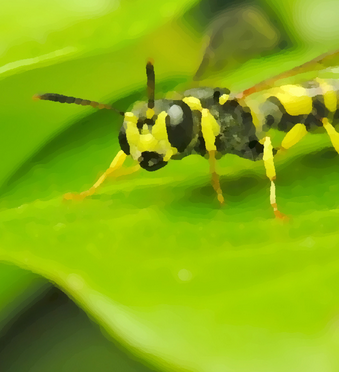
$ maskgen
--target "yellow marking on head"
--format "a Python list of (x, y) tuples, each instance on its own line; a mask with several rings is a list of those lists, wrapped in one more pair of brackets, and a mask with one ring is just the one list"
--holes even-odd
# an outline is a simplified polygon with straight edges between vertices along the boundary
[(143, 135), (151, 133), (150, 132), (148, 128), (148, 125), (145, 123), (143, 126), (142, 131), (141, 131)]
[(273, 148), (271, 143), (271, 139), (269, 137), (265, 137), (264, 148), (263, 159), (267, 177), (272, 181), (276, 178), (276, 174), (275, 169), (273, 157)]
[(288, 149), (293, 146), (297, 143), (305, 136), (307, 132), (306, 128), (304, 124), (296, 124), (286, 135), (283, 140), (281, 145), (284, 149)]
[(323, 125), (329, 136), (333, 146), (338, 154), (339, 152), (339, 134), (330, 123), (327, 118), (322, 119)]
[(124, 116), (125, 122), (127, 127), (126, 128), (126, 134), (127, 140), (130, 146), (132, 145), (137, 146), (139, 139), (140, 136), (139, 131), (137, 127), (137, 118), (134, 114), (130, 112), (126, 112)]
[(151, 134), (147, 124), (144, 124), (140, 134), (137, 125), (137, 117), (133, 114), (129, 112), (125, 114), (126, 134), (127, 140), (130, 147), (130, 152), (133, 159), (137, 160), (141, 153), (145, 151), (154, 151), (164, 155), (166, 162), (170, 159), (173, 154), (177, 153), (177, 149), (171, 147), (168, 137), (165, 118), (168, 114), (164, 111), (159, 114), (157, 119), (152, 128)]
[(137, 123), (138, 119), (137, 118), (134, 114), (130, 112), (126, 112), (124, 116), (124, 122), (126, 126), (126, 135), (127, 141), (130, 147), (130, 153), (133, 159), (137, 160), (140, 155), (140, 151), (138, 149), (138, 145), (140, 141), (140, 135), (139, 131), (137, 127)]
[(295, 85), (285, 85), (278, 88), (274, 88), (270, 91), (273, 95), (277, 97), (284, 107), (287, 113), (294, 116), (305, 114), (310, 114), (312, 110), (312, 98), (307, 95), (307, 90), (301, 86)]
[(337, 108), (337, 94), (333, 87), (326, 81), (319, 78), (314, 79), (318, 82), (323, 94), (325, 107), (331, 112), (335, 112)]
[(155, 114), (154, 111), (154, 109), (150, 108), (148, 108), (146, 112), (146, 118), (148, 119), (152, 119)]
[(162, 111), (158, 116), (152, 128), (152, 133), (153, 135), (158, 141), (163, 140), (168, 141), (168, 136), (166, 126), (166, 121), (165, 121), (167, 114), (165, 111)]
[(201, 103), (199, 99), (194, 97), (186, 97), (181, 100), (186, 103), (190, 108), (192, 110), (202, 111), (202, 107)]
[(176, 153), (177, 153), (177, 149), (171, 146), (171, 145), (168, 139), (168, 135), (166, 127), (166, 117), (169, 115), (164, 111), (162, 111), (158, 116), (152, 128), (152, 134), (154, 138), (158, 141), (157, 143), (156, 150), (159, 154), (160, 153), (164, 154), (164, 160), (167, 161)]
[(220, 105), (224, 105), (228, 100), (229, 96), (229, 94), (224, 94), (220, 96), (219, 99), (219, 103)]
[(138, 145), (138, 149), (140, 152), (149, 151), (155, 151), (158, 144), (158, 142), (154, 137), (152, 134), (148, 133), (149, 134), (144, 134), (140, 135), (140, 139)]
[(208, 109), (202, 109), (202, 117), (201, 121), (202, 131), (203, 137), (205, 141), (206, 150), (209, 151), (216, 151), (215, 141), (216, 137), (220, 132), (220, 128), (216, 120), (213, 116), (209, 111)]

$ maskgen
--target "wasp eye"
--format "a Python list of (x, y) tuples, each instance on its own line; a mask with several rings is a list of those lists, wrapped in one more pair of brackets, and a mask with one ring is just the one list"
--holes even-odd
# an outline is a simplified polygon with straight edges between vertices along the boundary
[(163, 160), (163, 155), (160, 154), (156, 152), (152, 152), (147, 151), (143, 152), (142, 152), (141, 156), (139, 159), (140, 166), (144, 169), (148, 171), (154, 171), (159, 169), (163, 167), (167, 164), (167, 162)]

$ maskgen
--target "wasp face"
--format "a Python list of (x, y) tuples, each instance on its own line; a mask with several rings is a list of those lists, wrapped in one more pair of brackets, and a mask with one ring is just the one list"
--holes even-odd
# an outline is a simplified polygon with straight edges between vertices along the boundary
[(141, 167), (149, 171), (157, 170), (165, 166), (172, 156), (185, 150), (192, 140), (193, 132), (193, 120), (192, 113), (188, 105), (180, 100), (168, 100), (164, 99), (155, 101), (153, 109), (149, 109), (146, 103), (138, 103), (133, 107), (132, 112), (126, 113), (124, 122), (119, 134), (119, 140), (121, 148), (125, 153), (139, 162)]

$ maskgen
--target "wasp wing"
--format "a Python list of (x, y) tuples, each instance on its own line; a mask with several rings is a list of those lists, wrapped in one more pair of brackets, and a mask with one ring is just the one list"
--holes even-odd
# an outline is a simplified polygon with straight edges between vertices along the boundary
[(225, 3), (225, 7), (224, 11), (218, 13), (211, 21), (206, 34), (206, 46), (201, 63), (194, 77), (194, 81), (201, 81), (225, 72), (229, 73), (236, 69), (239, 65), (244, 63), (250, 59), (263, 55), (268, 56), (278, 52), (285, 45), (287, 46), (291, 44), (284, 30), (271, 21), (269, 16), (265, 10), (258, 6), (241, 4), (236, 6), (230, 6)]
[(247, 89), (236, 95), (237, 99), (242, 99), (266, 89), (270, 88), (274, 85), (276, 81), (292, 77), (297, 75), (302, 74), (313, 71), (319, 71), (327, 69), (332, 67), (339, 66), (339, 48), (338, 50), (329, 52), (321, 55), (307, 62), (292, 69), (265, 80)]

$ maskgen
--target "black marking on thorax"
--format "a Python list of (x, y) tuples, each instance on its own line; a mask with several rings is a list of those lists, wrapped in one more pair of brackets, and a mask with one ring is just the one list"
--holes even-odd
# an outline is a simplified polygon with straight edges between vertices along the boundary
[[(248, 159), (257, 160), (262, 158), (263, 147), (258, 141), (256, 134), (256, 129), (254, 125), (250, 109), (248, 107), (240, 105), (237, 100), (230, 100), (221, 106), (219, 103), (219, 97), (224, 94), (230, 94), (229, 90), (217, 88), (199, 88), (186, 91), (184, 96), (192, 96), (199, 99), (203, 108), (207, 108), (216, 120), (220, 127), (220, 133), (216, 138), (215, 143), (219, 157), (228, 153), (237, 155)], [(192, 152), (200, 154), (203, 156), (207, 155), (204, 138), (202, 137), (201, 127)], [(193, 111), (193, 117), (196, 117), (196, 120), (201, 120), (201, 114), (197, 111)]]

